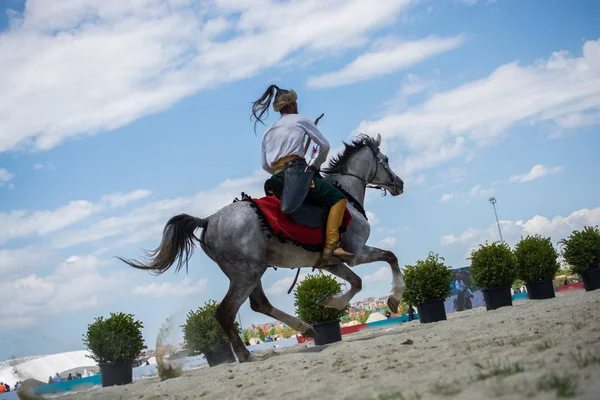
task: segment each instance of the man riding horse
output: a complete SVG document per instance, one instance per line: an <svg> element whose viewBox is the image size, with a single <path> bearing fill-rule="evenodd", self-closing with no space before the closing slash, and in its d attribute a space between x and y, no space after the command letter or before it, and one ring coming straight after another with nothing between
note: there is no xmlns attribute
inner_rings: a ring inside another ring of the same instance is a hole
<svg viewBox="0 0 600 400"><path fill-rule="evenodd" d="M271 178L284 184L281 205L283 213L290 214L297 210L304 201L329 209L326 225L326 236L321 259L328 261L332 256L345 259L354 256L341 248L339 244L340 238L339 230L342 224L347 201L341 191L316 173L326 160L331 145L310 119L298 113L297 93L293 90L282 89L272 84L253 105L252 113L256 119L255 124L260 121L273 102L273 110L280 113L281 117L267 129L263 137L261 149L261 161L263 169L272 175ZM318 155L309 167L304 157L304 141L305 135L320 147Z"/></svg>
<svg viewBox="0 0 600 400"><path fill-rule="evenodd" d="M197 244L214 261L229 279L229 286L214 315L226 334L240 362L258 360L260 356L250 353L240 338L235 322L240 307L249 299L251 309L278 320L307 336L315 336L315 331L311 325L275 307L268 299L262 285L262 278L270 266L293 269L307 268L315 265L350 284L350 288L340 293L327 295L318 301L321 306L343 310L362 287L361 278L351 270L353 266L381 261L389 263L392 275L392 289L387 301L391 311L396 312L401 301L404 285L397 257L391 251L366 245L371 229L363 206L365 192L368 187L381 187L395 197L403 193L404 183L389 166L387 156L380 151L381 137L360 136L345 146L343 152L330 162L323 179L315 173L328 156L329 144L312 121L298 114L297 96L295 92L271 86L254 104L253 115L259 122L274 100L273 108L282 115L265 133L262 148L263 166L273 177L266 182L273 183L278 180L283 188L272 192L279 200L269 196L259 199L232 202L208 216L198 217L187 214L178 214L169 219L164 228L160 245L147 253L149 259L145 262L118 258L132 267L161 275L174 265L177 272L188 262ZM299 246L291 245L273 237L273 227L263 221L265 217L259 210L258 202L274 204L276 213L287 212L291 221L302 212L308 215L324 213L315 227L326 225L326 242L322 253ZM322 148L310 170L304 158L303 139L306 135ZM341 243L349 252L340 249L339 226L347 228ZM338 182L344 195L329 182ZM330 260L321 263L321 255ZM347 206L345 196L350 200Z"/></svg>

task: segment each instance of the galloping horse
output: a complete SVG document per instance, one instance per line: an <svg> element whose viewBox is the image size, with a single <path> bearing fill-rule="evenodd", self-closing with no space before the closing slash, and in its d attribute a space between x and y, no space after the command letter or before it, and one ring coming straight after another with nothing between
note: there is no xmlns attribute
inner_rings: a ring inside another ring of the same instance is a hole
<svg viewBox="0 0 600 400"><path fill-rule="evenodd" d="M159 248L147 253L151 259L145 264L136 261L120 259L132 267L161 274L177 262L176 273L189 261L197 240L205 253L219 266L230 282L228 291L217 309L216 317L229 338L239 362L253 361L261 358L247 351L235 328L235 317L242 304L249 298L252 309L282 322L308 336L316 335L312 326L272 306L263 290L261 279L269 266L284 268L302 268L314 266L319 260L320 254L289 243L283 243L276 238L264 234L262 225L252 204L246 201L238 201L224 207L205 219L183 214L170 218L165 227ZM362 279L348 267L379 261L389 262L392 273L392 288L387 305L396 313L405 287L397 259L393 252L365 245L370 234L370 226L363 208L366 189L370 185L396 196L402 194L404 183L389 167L388 158L380 152L381 135L374 138L361 134L349 144L345 144L344 151L331 161L323 173L326 179L338 185L348 197L348 209L352 218L341 240L342 247L355 255L352 260L320 268L350 283L350 289L344 293L326 296L319 301L320 305L342 310L362 288ZM200 238L195 237L196 228L203 228Z"/></svg>

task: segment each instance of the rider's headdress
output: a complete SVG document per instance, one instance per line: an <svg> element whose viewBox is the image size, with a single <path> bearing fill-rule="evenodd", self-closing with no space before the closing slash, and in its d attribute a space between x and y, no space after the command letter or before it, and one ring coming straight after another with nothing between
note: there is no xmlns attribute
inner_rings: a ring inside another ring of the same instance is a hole
<svg viewBox="0 0 600 400"><path fill-rule="evenodd" d="M293 89L288 90L282 89L275 85L270 85L260 98L253 103L252 116L256 119L254 127L256 131L256 125L259 121L264 124L262 120L263 115L268 114L268 110L272 100L273 102L273 108L275 112L279 112L286 106L293 104L297 101L297 94Z"/></svg>

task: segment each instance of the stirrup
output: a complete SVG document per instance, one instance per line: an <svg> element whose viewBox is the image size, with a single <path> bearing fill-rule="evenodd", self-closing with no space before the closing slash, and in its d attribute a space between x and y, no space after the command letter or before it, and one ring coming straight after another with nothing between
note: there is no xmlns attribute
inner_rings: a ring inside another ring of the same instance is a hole
<svg viewBox="0 0 600 400"><path fill-rule="evenodd" d="M328 259L334 258L342 260L355 257L353 256L355 255L346 251L339 245L337 245L337 246L323 252L322 257L326 260L330 260ZM342 254L334 254L336 250L341 250Z"/></svg>

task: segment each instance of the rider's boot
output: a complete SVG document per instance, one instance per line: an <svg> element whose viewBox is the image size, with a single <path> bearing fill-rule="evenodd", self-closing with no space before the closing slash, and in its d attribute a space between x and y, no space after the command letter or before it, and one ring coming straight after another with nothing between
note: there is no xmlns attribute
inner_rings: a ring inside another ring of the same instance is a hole
<svg viewBox="0 0 600 400"><path fill-rule="evenodd" d="M340 236L339 229L342 223L347 203L347 199L342 199L332 206L329 212L326 227L326 233L325 244L322 255L322 259L328 260L332 257L346 258L353 257L354 255L343 250L339 245Z"/></svg>

